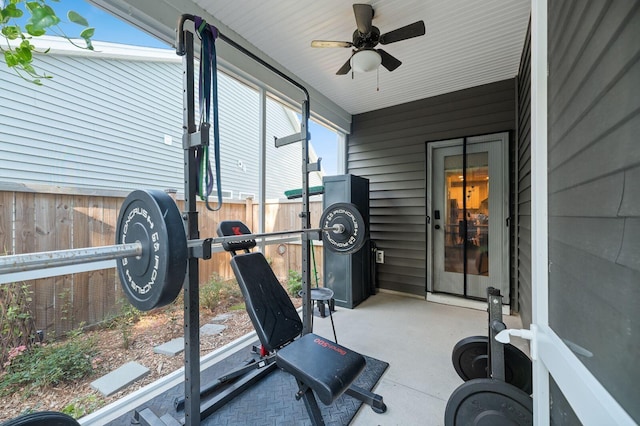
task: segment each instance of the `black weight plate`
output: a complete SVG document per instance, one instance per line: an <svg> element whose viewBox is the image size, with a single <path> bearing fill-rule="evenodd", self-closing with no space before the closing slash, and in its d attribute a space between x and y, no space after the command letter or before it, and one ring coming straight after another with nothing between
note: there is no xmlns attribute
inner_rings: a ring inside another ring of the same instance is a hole
<svg viewBox="0 0 640 426"><path fill-rule="evenodd" d="M445 426L466 426L470 425L479 426L524 426L533 424L533 401L531 397L520 389L503 381L483 378L481 379L474 379L464 383L453 392L448 401L445 411Z"/></svg>
<svg viewBox="0 0 640 426"><path fill-rule="evenodd" d="M452 354L452 361L454 368L460 377L465 381L480 378L488 378L488 336L473 336L461 340L454 347ZM505 381L510 384L514 385L528 394L532 394L532 367L531 360L518 348L510 344L504 344L505 368Z"/></svg>
<svg viewBox="0 0 640 426"><path fill-rule="evenodd" d="M344 254L350 254L356 252L361 249L366 240L366 225L362 216L355 205L348 203L335 203L325 209L321 217L319 226L322 228L328 228L338 224L344 226L344 232L338 233L331 231L322 231L323 247L333 252Z"/></svg>
<svg viewBox="0 0 640 426"><path fill-rule="evenodd" d="M132 243L138 241L143 245L143 252L141 256L122 258L117 261L118 271L123 290L131 304L142 311L146 311L169 304L177 297L182 288L186 272L188 254L186 236L180 212L172 198L161 190L136 190L129 194L122 204L118 218L116 233L116 244Z"/></svg>
<svg viewBox="0 0 640 426"><path fill-rule="evenodd" d="M26 414L7 421L1 424L1 426L76 426L81 424L70 416L61 412L45 411L39 412Z"/></svg>
<svg viewBox="0 0 640 426"><path fill-rule="evenodd" d="M488 338L485 336L472 336L461 340L454 347L452 354L452 361L454 368L460 377L465 381L478 378L488 378L487 368L488 358Z"/></svg>

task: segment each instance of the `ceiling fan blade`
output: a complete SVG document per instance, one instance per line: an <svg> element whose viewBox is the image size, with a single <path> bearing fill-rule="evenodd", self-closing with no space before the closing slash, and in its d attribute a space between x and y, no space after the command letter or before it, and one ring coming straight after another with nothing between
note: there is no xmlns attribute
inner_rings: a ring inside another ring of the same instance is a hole
<svg viewBox="0 0 640 426"><path fill-rule="evenodd" d="M351 56L336 73L336 75L344 75L348 73L351 69Z"/></svg>
<svg viewBox="0 0 640 426"><path fill-rule="evenodd" d="M345 41L336 41L318 40L314 40L310 43L312 48L348 48L353 46L353 43Z"/></svg>
<svg viewBox="0 0 640 426"><path fill-rule="evenodd" d="M373 8L368 4L353 4L353 8L358 31L363 34L369 34L371 31L372 21L374 13Z"/></svg>
<svg viewBox="0 0 640 426"><path fill-rule="evenodd" d="M381 49L375 49L380 55L382 60L381 65L385 67L389 72L393 71L400 66L402 62L385 51Z"/></svg>
<svg viewBox="0 0 640 426"><path fill-rule="evenodd" d="M425 34L425 26L424 21L419 21L386 33L380 36L379 43L384 45L416 37L421 36Z"/></svg>

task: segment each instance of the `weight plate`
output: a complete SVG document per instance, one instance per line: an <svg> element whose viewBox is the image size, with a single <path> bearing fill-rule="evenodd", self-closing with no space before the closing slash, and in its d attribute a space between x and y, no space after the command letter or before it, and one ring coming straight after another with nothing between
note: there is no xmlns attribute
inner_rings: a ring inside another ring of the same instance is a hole
<svg viewBox="0 0 640 426"><path fill-rule="evenodd" d="M461 340L454 347L452 354L452 361L454 368L460 377L465 381L473 379L484 378L488 378L488 345L489 341L487 336L473 336ZM510 344L504 344L505 368L505 381L510 384L514 385L528 394L532 394L532 367L531 360L518 348Z"/></svg>
<svg viewBox="0 0 640 426"><path fill-rule="evenodd" d="M161 190L136 190L129 194L122 204L118 218L116 233L116 244L132 243L139 241L142 245L142 255L117 260L118 272L123 290L130 303L139 310L146 311L169 304L177 297L182 288L185 277L188 257L186 234L180 212L172 198Z"/></svg>
<svg viewBox="0 0 640 426"><path fill-rule="evenodd" d="M41 411L22 415L6 422L2 423L2 426L79 426L80 423L70 416L61 412L47 411Z"/></svg>
<svg viewBox="0 0 640 426"><path fill-rule="evenodd" d="M483 379L474 379L462 384L453 392L448 401L445 411L445 426L466 426L470 425L479 426L521 426L533 424L533 402L531 397L520 389L514 386L499 380L481 378Z"/></svg>
<svg viewBox="0 0 640 426"><path fill-rule="evenodd" d="M333 252L344 254L350 254L356 252L361 249L366 240L366 225L362 216L355 205L348 203L337 203L328 207L323 213L321 217L319 226L322 228L329 228L339 224L343 226L343 232L337 233L331 230L322 232L323 247Z"/></svg>

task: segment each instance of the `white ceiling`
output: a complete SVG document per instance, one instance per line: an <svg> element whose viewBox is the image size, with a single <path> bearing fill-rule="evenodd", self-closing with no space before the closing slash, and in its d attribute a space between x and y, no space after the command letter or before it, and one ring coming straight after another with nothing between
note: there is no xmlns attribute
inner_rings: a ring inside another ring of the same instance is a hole
<svg viewBox="0 0 640 426"><path fill-rule="evenodd" d="M378 0L361 1L371 4L375 13L373 24L384 33L423 19L427 28L425 36L386 45L383 49L404 63L392 73L381 67L379 71L379 91L376 90L376 72L339 76L334 74L350 56L350 48L316 49L309 47L313 39L350 41L356 26L351 2L340 0L232 0L194 0L194 2L232 30L349 113L356 114L514 77L517 71L530 13L530 2L525 0Z"/></svg>

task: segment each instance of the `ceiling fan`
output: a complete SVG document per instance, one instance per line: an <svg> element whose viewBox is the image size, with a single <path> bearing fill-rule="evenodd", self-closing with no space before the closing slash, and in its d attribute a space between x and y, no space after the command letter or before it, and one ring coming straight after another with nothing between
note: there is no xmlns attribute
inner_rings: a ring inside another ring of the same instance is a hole
<svg viewBox="0 0 640 426"><path fill-rule="evenodd" d="M353 4L353 8L357 27L352 36L352 41L335 41L315 40L311 42L311 47L318 48L332 48L336 47L347 48L355 47L348 61L336 72L337 76L346 74L352 69L357 72L365 72L377 69L380 64L390 71L393 71L403 63L382 49L373 49L379 44L385 45L396 42L420 36L425 35L425 25L423 20L419 21L380 35L379 28L372 25L372 20L375 12L370 4Z"/></svg>

